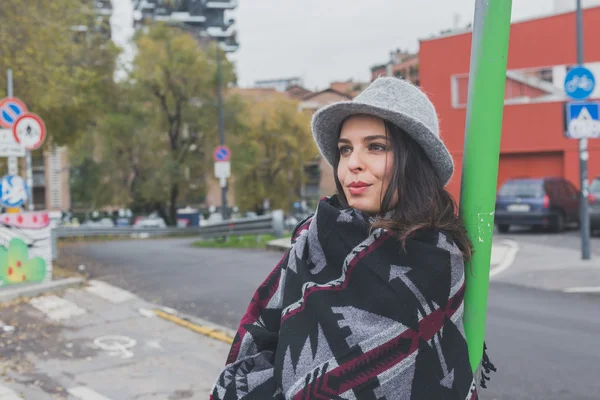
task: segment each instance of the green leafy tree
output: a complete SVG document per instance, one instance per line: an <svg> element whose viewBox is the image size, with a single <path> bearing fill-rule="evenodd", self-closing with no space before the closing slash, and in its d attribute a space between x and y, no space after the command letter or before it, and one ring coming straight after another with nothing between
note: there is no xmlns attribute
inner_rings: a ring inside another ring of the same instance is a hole
<svg viewBox="0 0 600 400"><path fill-rule="evenodd" d="M91 6L92 2L77 0L39 0L32 4L18 0L1 0L0 8L0 92L7 93L6 71L9 67L13 70L14 94L25 102L30 110L38 114L45 120L51 143L61 145L74 143L81 134L86 133L104 111L111 96L114 83L113 78L118 50L108 37L107 18L97 18Z"/></svg>
<svg viewBox="0 0 600 400"><path fill-rule="evenodd" d="M269 199L272 208L288 209L291 202L300 197L301 188L304 183L304 165L319 155L312 139L310 128L310 117L306 114L298 111L298 103L282 95L259 100L251 99L252 105L248 106L242 119L245 123L244 132L235 136L235 156L232 165L235 180L236 200L242 210L258 209L265 199Z"/></svg>
<svg viewBox="0 0 600 400"><path fill-rule="evenodd" d="M214 44L201 44L190 34L178 29L161 24L154 24L136 37L138 51L134 62L133 81L148 94L148 100L159 118L153 128L162 133L162 138L156 137L156 159L161 161L152 181L145 181L140 188L141 192L146 199L152 197L158 211L168 223L175 224L177 206L181 195L189 186L189 180L186 176L186 168L190 162L200 168L206 167L205 157L207 153L206 148L219 135L214 135L217 124L216 90L217 86L216 48ZM233 67L222 53L223 65L223 86L234 81ZM195 163L190 159L198 156L194 149L201 149L201 162ZM184 135L184 126L189 128Z"/></svg>

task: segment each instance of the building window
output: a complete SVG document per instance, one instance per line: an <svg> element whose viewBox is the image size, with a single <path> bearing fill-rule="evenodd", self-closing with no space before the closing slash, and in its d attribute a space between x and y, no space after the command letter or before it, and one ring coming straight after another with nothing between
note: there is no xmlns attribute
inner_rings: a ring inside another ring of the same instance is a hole
<svg viewBox="0 0 600 400"><path fill-rule="evenodd" d="M34 188L39 187L44 187L46 186L46 182L45 173L44 171L33 171L32 175Z"/></svg>
<svg viewBox="0 0 600 400"><path fill-rule="evenodd" d="M541 69L540 72L540 79L542 79L544 81L552 83L553 81L553 70L550 68L546 68L548 69Z"/></svg>
<svg viewBox="0 0 600 400"><path fill-rule="evenodd" d="M419 72L419 68L418 65L414 65L416 66L410 66L409 71L409 76L413 77L417 76Z"/></svg>

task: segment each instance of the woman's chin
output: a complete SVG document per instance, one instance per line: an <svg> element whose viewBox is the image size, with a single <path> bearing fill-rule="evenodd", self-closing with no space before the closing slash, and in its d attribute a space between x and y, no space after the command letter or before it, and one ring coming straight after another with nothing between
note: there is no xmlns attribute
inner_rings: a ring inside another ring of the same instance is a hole
<svg viewBox="0 0 600 400"><path fill-rule="evenodd" d="M375 214L379 211L379 207L374 200L366 197L362 198L358 196L351 196L347 198L349 206L353 208L369 214Z"/></svg>

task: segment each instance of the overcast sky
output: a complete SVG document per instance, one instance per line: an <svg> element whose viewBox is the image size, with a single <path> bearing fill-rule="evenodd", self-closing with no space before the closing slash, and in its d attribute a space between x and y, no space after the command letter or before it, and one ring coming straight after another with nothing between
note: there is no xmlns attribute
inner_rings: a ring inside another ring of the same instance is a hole
<svg viewBox="0 0 600 400"><path fill-rule="evenodd" d="M240 0L238 7L233 15L236 20L240 49L229 57L237 63L240 86L249 87L257 80L301 76L308 89L324 89L331 81L351 79L368 81L370 77L370 66L386 62L389 57L389 51L398 47L414 51L418 50L418 40L430 36L453 26L456 17L460 26L464 26L473 20L475 0ZM513 0L512 21L527 19L553 12L554 1L563 1L575 4L575 0ZM598 0L583 0L592 3Z"/></svg>

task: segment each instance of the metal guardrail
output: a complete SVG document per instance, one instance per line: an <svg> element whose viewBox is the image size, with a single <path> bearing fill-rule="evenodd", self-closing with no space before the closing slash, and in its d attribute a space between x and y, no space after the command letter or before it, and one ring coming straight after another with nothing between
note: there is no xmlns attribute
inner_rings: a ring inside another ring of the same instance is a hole
<svg viewBox="0 0 600 400"><path fill-rule="evenodd" d="M148 227L144 228L118 227L62 227L53 229L56 239L67 238L90 237L109 237L113 236L134 237L138 237L141 235L145 237L175 236L182 235L191 235L199 233L199 228L152 228Z"/></svg>
<svg viewBox="0 0 600 400"><path fill-rule="evenodd" d="M123 227L60 227L52 230L52 246L53 260L57 255L57 240L63 238L104 237L124 237L139 238L181 236L198 236L202 238L212 238L239 235L249 235L272 234L278 238L282 237L284 232L284 215L282 210L275 210L270 215L254 218L234 219L192 228L145 228Z"/></svg>

